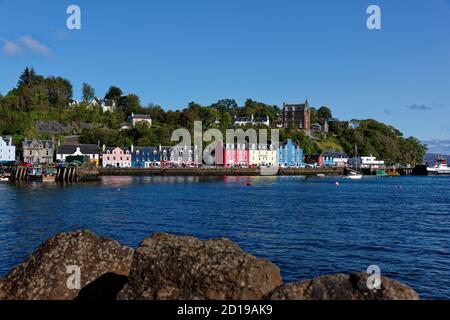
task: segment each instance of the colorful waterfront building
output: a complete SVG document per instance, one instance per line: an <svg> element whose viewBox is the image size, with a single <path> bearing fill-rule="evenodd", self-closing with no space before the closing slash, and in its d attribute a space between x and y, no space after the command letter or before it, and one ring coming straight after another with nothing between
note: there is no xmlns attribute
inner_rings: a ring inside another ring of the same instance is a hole
<svg viewBox="0 0 450 320"><path fill-rule="evenodd" d="M23 161L27 163L38 164L36 163L44 164L53 163L55 150L54 148L55 146L54 142L50 140L29 140L25 139L22 143L23 153Z"/></svg>
<svg viewBox="0 0 450 320"><path fill-rule="evenodd" d="M16 148L12 143L12 137L10 136L6 136L4 137L0 136L0 164L6 164L14 162L16 158Z"/></svg>
<svg viewBox="0 0 450 320"><path fill-rule="evenodd" d="M328 151L323 154L323 160L324 166L333 167L346 167L348 163L348 157L346 153L342 152L336 152Z"/></svg>
<svg viewBox="0 0 450 320"><path fill-rule="evenodd" d="M309 165L311 166L318 167L323 167L324 165L324 158L322 154L314 154L312 155L305 155L304 158L304 162Z"/></svg>
<svg viewBox="0 0 450 320"><path fill-rule="evenodd" d="M80 157L85 157L88 161L98 167L100 160L100 149L98 145L88 144L84 144L82 145L62 145L57 149L56 156L56 160L61 161L67 161L68 159Z"/></svg>
<svg viewBox="0 0 450 320"><path fill-rule="evenodd" d="M161 151L161 167L170 167L174 166L177 167L196 166L200 163L200 159L196 153L197 149L197 146L173 146L169 147L160 147Z"/></svg>
<svg viewBox="0 0 450 320"><path fill-rule="evenodd" d="M244 143L225 143L222 141L218 141L217 146L215 151L216 159L216 165L223 165L224 167L249 166L249 154L248 145Z"/></svg>
<svg viewBox="0 0 450 320"><path fill-rule="evenodd" d="M265 144L259 143L260 144L250 143L249 146L249 166L277 166L277 150L275 146L271 143L263 143Z"/></svg>
<svg viewBox="0 0 450 320"><path fill-rule="evenodd" d="M134 168L142 168L161 167L161 147L137 147L131 146L131 166Z"/></svg>
<svg viewBox="0 0 450 320"><path fill-rule="evenodd" d="M102 166L104 167L127 168L131 168L131 151L129 148L113 147L105 147L104 145L103 149L102 162Z"/></svg>
<svg viewBox="0 0 450 320"><path fill-rule="evenodd" d="M300 145L296 143L290 139L280 145L278 152L278 162L279 166L284 167L299 167L303 165L303 151Z"/></svg>

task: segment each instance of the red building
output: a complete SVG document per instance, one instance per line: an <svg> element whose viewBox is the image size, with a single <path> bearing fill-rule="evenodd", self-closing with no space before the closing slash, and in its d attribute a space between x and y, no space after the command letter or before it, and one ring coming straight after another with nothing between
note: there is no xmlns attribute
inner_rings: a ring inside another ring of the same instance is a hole
<svg viewBox="0 0 450 320"><path fill-rule="evenodd" d="M314 155L305 155L304 161L306 164L313 165L319 167L323 167L324 165L324 158L322 154L318 154Z"/></svg>
<svg viewBox="0 0 450 320"><path fill-rule="evenodd" d="M243 144L233 144L218 142L218 145L216 149L216 164L220 165L222 162L224 167L249 166L250 151L248 147L245 143ZM221 160L220 155L224 156Z"/></svg>

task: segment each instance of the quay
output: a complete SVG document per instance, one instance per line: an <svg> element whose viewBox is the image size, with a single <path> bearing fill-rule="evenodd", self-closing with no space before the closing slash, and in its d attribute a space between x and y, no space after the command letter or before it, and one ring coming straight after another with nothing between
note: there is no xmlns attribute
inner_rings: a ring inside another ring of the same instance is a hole
<svg viewBox="0 0 450 320"><path fill-rule="evenodd" d="M261 170L257 168L145 168L100 168L99 171L100 176L261 176ZM344 168L280 168L277 175L280 176L315 176L319 175L334 176L344 175Z"/></svg>

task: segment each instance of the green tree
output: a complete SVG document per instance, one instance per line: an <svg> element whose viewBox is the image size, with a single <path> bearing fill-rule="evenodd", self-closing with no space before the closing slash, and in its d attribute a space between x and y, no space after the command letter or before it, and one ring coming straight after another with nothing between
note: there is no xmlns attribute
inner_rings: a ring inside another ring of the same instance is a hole
<svg viewBox="0 0 450 320"><path fill-rule="evenodd" d="M123 94L123 92L119 87L115 86L111 86L105 95L105 99L112 100L116 100L114 101L119 102Z"/></svg>
<svg viewBox="0 0 450 320"><path fill-rule="evenodd" d="M36 78L36 73L34 69L27 66L20 76L17 84L17 88L22 88L22 87L31 85L31 84Z"/></svg>
<svg viewBox="0 0 450 320"><path fill-rule="evenodd" d="M82 95L83 101L87 103L92 100L95 96L95 92L94 88L90 85L86 83L83 83L82 88Z"/></svg>
<svg viewBox="0 0 450 320"><path fill-rule="evenodd" d="M329 122L332 118L332 113L330 109L328 107L322 106L317 111L317 117L319 121L323 123L325 121Z"/></svg>

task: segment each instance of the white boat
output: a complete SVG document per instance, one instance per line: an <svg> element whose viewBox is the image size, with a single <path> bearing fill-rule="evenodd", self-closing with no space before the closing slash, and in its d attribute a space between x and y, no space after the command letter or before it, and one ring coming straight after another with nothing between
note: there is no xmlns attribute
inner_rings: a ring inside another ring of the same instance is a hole
<svg viewBox="0 0 450 320"><path fill-rule="evenodd" d="M450 175L450 168L447 163L447 160L444 158L438 158L437 161L436 165L432 167L427 167L427 170L428 174L433 175Z"/></svg>
<svg viewBox="0 0 450 320"><path fill-rule="evenodd" d="M9 182L9 177L3 176L1 177L0 178L0 182Z"/></svg>
<svg viewBox="0 0 450 320"><path fill-rule="evenodd" d="M354 171L351 171L347 174L346 179L357 180L359 180L363 178L363 175L359 173Z"/></svg>
<svg viewBox="0 0 450 320"><path fill-rule="evenodd" d="M346 179L357 180L359 180L363 178L363 176L358 170L358 154L357 147L355 144L355 149L356 167L355 165L356 170L349 170L346 176Z"/></svg>

